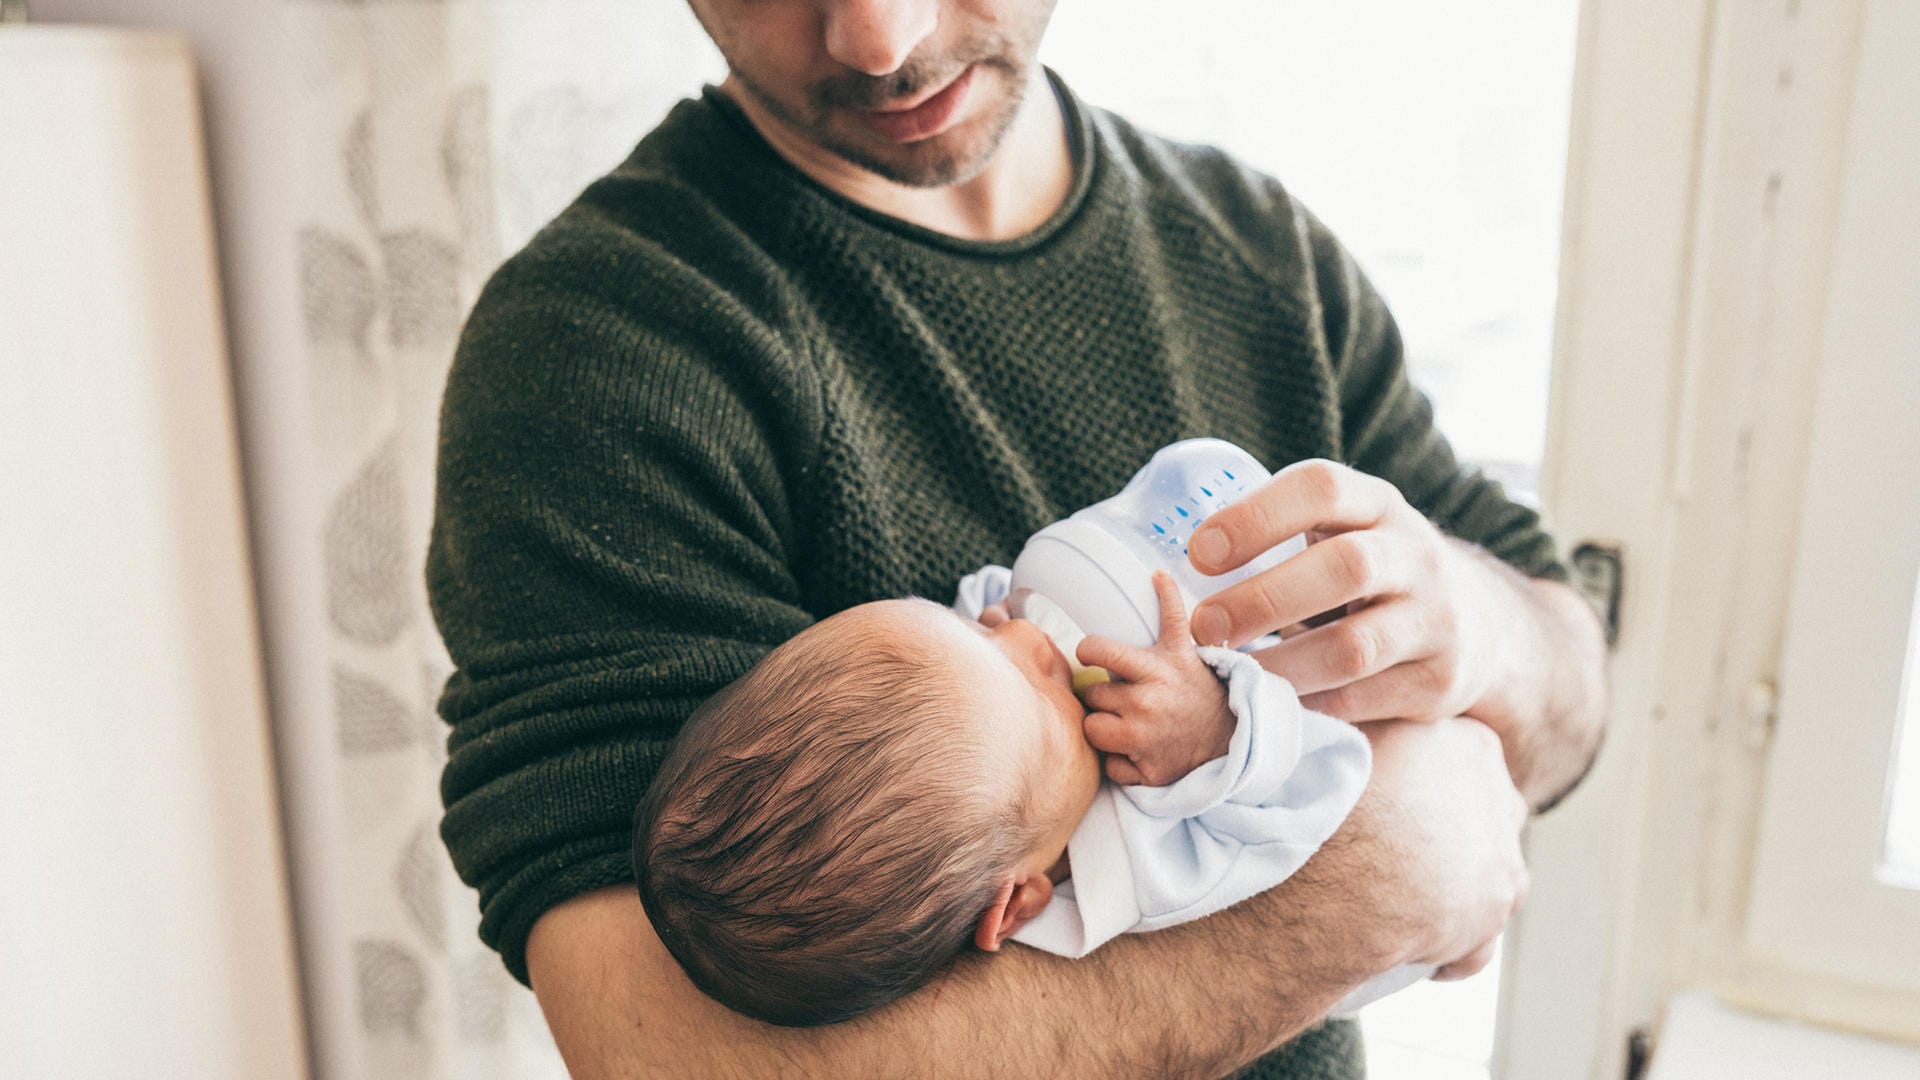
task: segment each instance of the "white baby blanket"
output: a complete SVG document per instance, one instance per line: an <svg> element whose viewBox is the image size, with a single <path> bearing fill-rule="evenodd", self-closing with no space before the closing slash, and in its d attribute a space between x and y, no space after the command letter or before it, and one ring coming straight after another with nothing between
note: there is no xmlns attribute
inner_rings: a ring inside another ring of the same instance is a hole
<svg viewBox="0 0 1920 1080"><path fill-rule="evenodd" d="M1197 651L1226 684L1229 706L1237 720L1227 753L1165 787L1104 784L1068 843L1071 878L1058 886L1048 907L1013 935L1016 941L1068 957L1080 958L1119 934L1157 930L1222 910L1281 883L1303 865L1348 815L1366 786L1371 764L1368 742L1353 726L1302 707L1290 684L1242 652L1204 645ZM953 609L970 618L1007 595L1010 570L990 565L962 580ZM1338 1016L1429 976L1431 967L1410 964L1369 981L1334 1007Z"/></svg>

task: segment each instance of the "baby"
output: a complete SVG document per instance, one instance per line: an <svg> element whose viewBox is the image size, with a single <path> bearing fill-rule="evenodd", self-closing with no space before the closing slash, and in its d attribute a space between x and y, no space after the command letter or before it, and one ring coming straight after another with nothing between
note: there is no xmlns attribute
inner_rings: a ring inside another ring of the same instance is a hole
<svg viewBox="0 0 1920 1080"><path fill-rule="evenodd" d="M1119 933L1153 930L1214 912L1277 884L1304 863L1345 817L1364 788L1370 764L1366 742L1351 726L1301 708L1289 685L1242 652L1193 644L1178 586L1162 571L1153 577L1162 612L1157 644L1146 650L1090 635L1075 648L1080 663L1112 673L1076 696L1073 665L1035 624L1019 618L984 627L979 612L1006 595L1007 570L995 566L970 577L954 610L920 598L875 601L835 614L795 636L694 711L636 813L634 862L641 900L660 938L700 989L739 1012L776 1024L815 1025L847 1019L913 991L969 944L995 952L1010 938L1067 956L1081 956ZM1142 735L1140 753L1108 763L1113 774L1139 785L1104 784L1102 761L1083 729L1100 724L1125 725ZM1347 1010L1426 974L1425 970L1383 976L1341 1004Z"/></svg>

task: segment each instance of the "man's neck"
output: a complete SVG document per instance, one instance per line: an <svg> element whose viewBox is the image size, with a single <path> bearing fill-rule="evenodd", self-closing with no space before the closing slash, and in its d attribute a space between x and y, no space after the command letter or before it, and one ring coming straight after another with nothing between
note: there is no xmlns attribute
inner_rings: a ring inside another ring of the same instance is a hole
<svg viewBox="0 0 1920 1080"><path fill-rule="evenodd" d="M730 76L721 87L739 106L763 138L789 163L822 185L866 207L928 229L968 240L994 241L1018 238L1041 226L1065 201L1073 182L1073 166L1064 118L1049 80L1036 68L1033 81L1008 132L984 170L967 181L942 187L920 188L898 184L849 162L801 136L777 120Z"/></svg>

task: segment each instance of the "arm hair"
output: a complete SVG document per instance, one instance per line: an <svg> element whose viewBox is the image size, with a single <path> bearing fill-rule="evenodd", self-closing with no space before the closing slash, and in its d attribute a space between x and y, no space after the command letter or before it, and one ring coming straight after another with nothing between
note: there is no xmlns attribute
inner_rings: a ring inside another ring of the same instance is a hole
<svg viewBox="0 0 1920 1080"><path fill-rule="evenodd" d="M807 1029L776 1028L732 1013L695 990L659 942L631 889L590 892L551 910L536 924L527 950L532 983L570 1072L577 1080L686 1075L729 1077L850 1075L1000 1077L1013 1073L1161 1077L1220 1077L1246 1065L1312 1026L1349 990L1400 960L1394 927L1363 914L1378 907L1354 885L1384 880L1387 845L1370 830L1369 797L1313 859L1282 886L1206 919L1150 934L1124 935L1083 960L1066 960L1023 947L992 956L970 953L927 987L887 1007L843 1024Z"/></svg>

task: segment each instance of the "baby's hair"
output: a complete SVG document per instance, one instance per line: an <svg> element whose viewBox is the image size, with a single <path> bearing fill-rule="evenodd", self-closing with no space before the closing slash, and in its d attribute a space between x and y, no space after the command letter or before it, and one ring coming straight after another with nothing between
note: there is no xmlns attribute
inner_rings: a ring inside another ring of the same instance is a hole
<svg viewBox="0 0 1920 1080"><path fill-rule="evenodd" d="M903 995L929 980L967 946L1003 875L1033 841L1027 775L984 741L982 726L968 722L966 691L900 636L869 631L826 642L808 633L791 640L694 711L635 814L633 859L641 899L658 935L697 986L738 1012L779 1025L808 1026L845 1020Z"/></svg>

